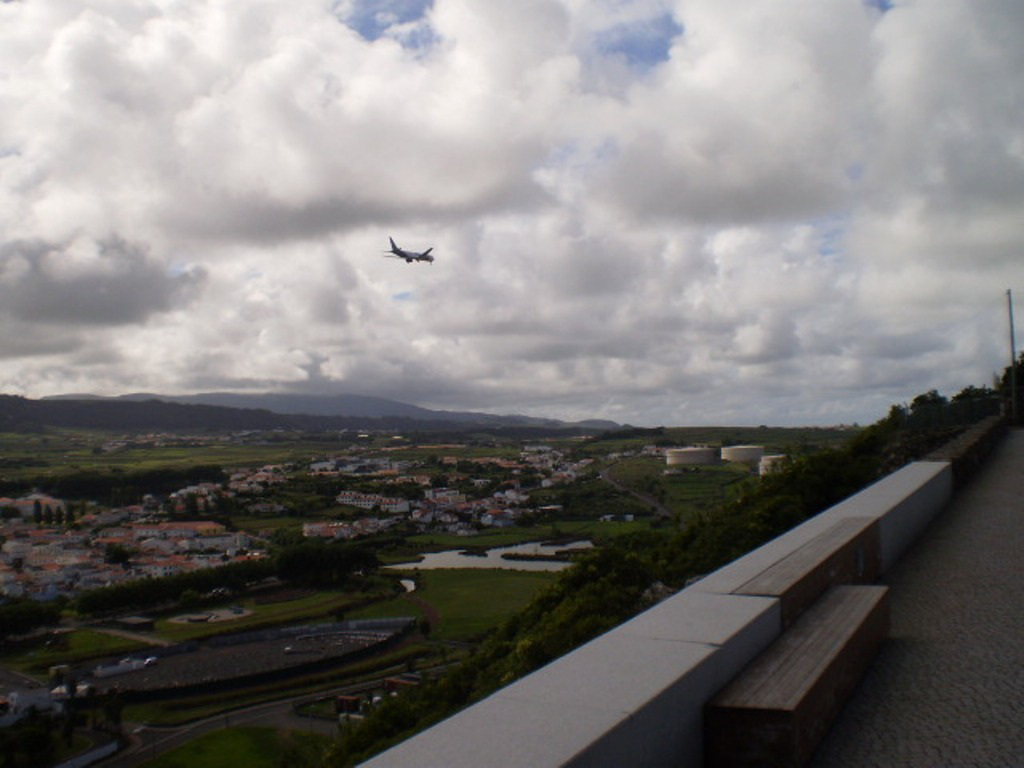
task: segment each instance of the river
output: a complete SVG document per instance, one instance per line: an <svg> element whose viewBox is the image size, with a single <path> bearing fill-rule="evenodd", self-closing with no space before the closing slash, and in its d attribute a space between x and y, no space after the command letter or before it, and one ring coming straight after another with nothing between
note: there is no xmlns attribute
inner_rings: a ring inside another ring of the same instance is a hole
<svg viewBox="0 0 1024 768"><path fill-rule="evenodd" d="M592 543L588 541L577 541L568 544L548 545L533 542L511 546L492 548L480 554L464 554L464 550L450 550L424 554L421 561L390 565L386 568L399 570L457 568L500 569L534 571L557 571L568 567L571 563L559 560L528 560L506 559L501 556L506 553L532 555L553 555L561 551L573 549L586 549L592 547Z"/></svg>

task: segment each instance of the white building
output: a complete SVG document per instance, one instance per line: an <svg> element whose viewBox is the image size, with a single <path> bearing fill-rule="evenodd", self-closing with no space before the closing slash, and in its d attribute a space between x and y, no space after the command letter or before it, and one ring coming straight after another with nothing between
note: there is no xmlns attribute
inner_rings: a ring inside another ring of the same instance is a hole
<svg viewBox="0 0 1024 768"><path fill-rule="evenodd" d="M377 495L348 490L339 493L336 499L337 503L368 510L376 508L391 514L400 514L409 512L410 508L409 500L404 499Z"/></svg>

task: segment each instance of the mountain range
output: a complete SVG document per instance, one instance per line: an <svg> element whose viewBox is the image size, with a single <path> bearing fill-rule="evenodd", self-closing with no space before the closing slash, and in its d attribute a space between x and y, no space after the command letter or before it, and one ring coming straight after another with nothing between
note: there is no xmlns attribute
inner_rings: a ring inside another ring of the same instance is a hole
<svg viewBox="0 0 1024 768"><path fill-rule="evenodd" d="M145 429L297 429L306 430L361 429L449 430L464 431L482 428L502 429L565 430L594 433L618 427L615 422L600 420L572 422L518 415L501 415L473 412L433 410L383 398L349 394L317 395L277 393L249 394L215 392L181 396L138 393L109 397L86 394L56 395L37 400L0 394L0 429L20 429L50 426L122 430Z"/></svg>

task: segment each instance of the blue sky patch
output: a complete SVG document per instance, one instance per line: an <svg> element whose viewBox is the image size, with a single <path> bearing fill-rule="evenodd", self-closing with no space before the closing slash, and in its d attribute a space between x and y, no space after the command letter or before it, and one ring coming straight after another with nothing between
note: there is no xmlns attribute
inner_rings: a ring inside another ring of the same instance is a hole
<svg viewBox="0 0 1024 768"><path fill-rule="evenodd" d="M433 5L433 0L356 0L353 9L346 17L340 17L340 9L336 7L336 12L343 22L355 30L366 40L373 41L385 35L392 26L412 23L422 19ZM416 40L404 40L409 44L416 48Z"/></svg>
<svg viewBox="0 0 1024 768"><path fill-rule="evenodd" d="M811 223L815 231L818 243L817 253L824 258L837 258L843 254L844 240L849 222L849 215L842 212L837 213L819 218Z"/></svg>
<svg viewBox="0 0 1024 768"><path fill-rule="evenodd" d="M598 51L605 55L622 55L631 66L641 69L649 69L667 60L673 40L683 33L684 29L669 12L655 17L609 28L598 33L595 42Z"/></svg>
<svg viewBox="0 0 1024 768"><path fill-rule="evenodd" d="M879 11L884 13L890 10L894 7L894 2L891 0L863 0L866 5Z"/></svg>

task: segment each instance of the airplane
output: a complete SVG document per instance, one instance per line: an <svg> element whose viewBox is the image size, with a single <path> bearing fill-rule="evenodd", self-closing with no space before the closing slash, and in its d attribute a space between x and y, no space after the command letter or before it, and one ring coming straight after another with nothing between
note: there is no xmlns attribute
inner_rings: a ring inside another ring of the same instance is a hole
<svg viewBox="0 0 1024 768"><path fill-rule="evenodd" d="M398 247L393 239L389 237L391 247L390 251L386 251L384 255L387 257L403 259L408 263L423 261L433 263L435 257L431 255L432 247L422 252L409 251Z"/></svg>

